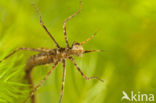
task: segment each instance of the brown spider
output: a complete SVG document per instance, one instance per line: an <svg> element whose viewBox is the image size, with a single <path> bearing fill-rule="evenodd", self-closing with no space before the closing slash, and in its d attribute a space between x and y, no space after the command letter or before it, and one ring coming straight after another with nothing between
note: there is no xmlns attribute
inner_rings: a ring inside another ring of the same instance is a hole
<svg viewBox="0 0 156 103"><path fill-rule="evenodd" d="M57 48L55 49L48 48L50 49L44 48L40 48L36 49L32 48L19 48L14 51L7 56L2 60L0 62L1 62L9 57L18 51L23 50L30 51L34 51L39 52L39 54L31 56L28 60L26 66L25 65L26 78L31 86L31 88L34 88L33 91L31 91L30 95L25 99L24 103L26 103L27 102L30 97L32 102L33 103L35 103L35 94L34 96L35 91L41 87L41 86L51 73L55 67L56 67L58 63L62 62L63 66L63 69L62 84L60 98L59 103L61 103L64 92L65 77L66 71L66 59L70 59L75 66L76 68L80 73L85 80L96 79L101 81L102 83L103 81L103 80L97 77L87 77L80 69L77 65L77 64L74 59L73 56L80 56L83 54L93 52L98 52L101 50L84 50L82 45L84 44L91 39L96 35L96 33L86 40L80 43L74 42L71 47L69 45L67 36L66 31L66 25L67 21L68 21L75 16L80 13L81 7L81 1L80 4L80 9L75 13L71 16L67 18L64 22L63 27L65 39L66 44L66 48L64 48L60 47L56 40L54 38L48 30L44 24L44 23L42 20L39 9L33 4L40 18L40 22L42 26L47 33L54 42L55 43ZM33 67L40 65L48 64L50 63L54 63L54 64L51 69L41 81L35 88L33 85L31 74Z"/></svg>

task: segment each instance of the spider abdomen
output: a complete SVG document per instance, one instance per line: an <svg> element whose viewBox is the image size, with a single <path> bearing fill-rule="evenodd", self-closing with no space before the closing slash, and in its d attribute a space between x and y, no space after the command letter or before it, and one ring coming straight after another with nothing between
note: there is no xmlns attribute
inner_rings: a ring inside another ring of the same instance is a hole
<svg viewBox="0 0 156 103"><path fill-rule="evenodd" d="M36 54L38 55L34 55L29 58L26 65L26 70L28 70L34 67L34 66L47 64L52 63L56 60L54 60L54 55L42 54Z"/></svg>

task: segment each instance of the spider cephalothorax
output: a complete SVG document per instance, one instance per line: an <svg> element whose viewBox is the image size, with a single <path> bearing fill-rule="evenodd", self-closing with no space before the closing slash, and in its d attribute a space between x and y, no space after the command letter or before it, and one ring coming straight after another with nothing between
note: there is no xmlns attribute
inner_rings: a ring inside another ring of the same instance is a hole
<svg viewBox="0 0 156 103"><path fill-rule="evenodd" d="M79 43L75 42L72 44L72 48L71 48L73 55L80 56L84 53L84 51L83 46Z"/></svg>

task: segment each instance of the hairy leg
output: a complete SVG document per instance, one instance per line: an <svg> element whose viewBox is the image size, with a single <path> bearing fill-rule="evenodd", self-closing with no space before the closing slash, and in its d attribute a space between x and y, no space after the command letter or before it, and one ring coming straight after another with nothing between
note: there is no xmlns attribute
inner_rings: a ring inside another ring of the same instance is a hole
<svg viewBox="0 0 156 103"><path fill-rule="evenodd" d="M37 12L40 18L40 23L44 29L50 37L54 42L58 49L59 48L61 47L59 45L52 35L48 30L45 25L43 21L39 10L35 4L33 4L33 5Z"/></svg>
<svg viewBox="0 0 156 103"><path fill-rule="evenodd" d="M89 41L90 40L95 37L96 33L96 31L93 35L84 41L80 43L82 45Z"/></svg>
<svg viewBox="0 0 156 103"><path fill-rule="evenodd" d="M22 50L29 51L44 52L43 51L39 49L29 48L19 48L15 50L9 54L1 60L0 61L1 62L6 59L8 58L17 52Z"/></svg>
<svg viewBox="0 0 156 103"><path fill-rule="evenodd" d="M77 69L81 74L84 79L87 80L96 79L102 81L100 82L105 82L103 80L99 78L94 76L95 77L87 77L80 69L77 65L77 64L72 56L70 59Z"/></svg>
<svg viewBox="0 0 156 103"><path fill-rule="evenodd" d="M88 53L95 52L102 52L104 50L85 50L84 53Z"/></svg>
<svg viewBox="0 0 156 103"><path fill-rule="evenodd" d="M65 82L66 70L66 61L64 60L62 61L63 65L63 72L62 81L62 85L61 90L60 99L59 103L63 102L62 101L63 96L64 92L64 86Z"/></svg>
<svg viewBox="0 0 156 103"><path fill-rule="evenodd" d="M66 31L66 25L67 21L68 21L72 18L80 13L81 9L81 0L80 3L80 8L77 12L70 16L66 19L65 20L63 24L63 28L64 32L65 40L67 48L69 48L69 45Z"/></svg>
<svg viewBox="0 0 156 103"><path fill-rule="evenodd" d="M33 90L30 94L25 100L24 103L25 103L29 100L28 99L32 97L37 90L41 87L45 80L47 80L48 77L57 65L59 62L58 62L54 63L54 64L50 70L46 75L41 81Z"/></svg>

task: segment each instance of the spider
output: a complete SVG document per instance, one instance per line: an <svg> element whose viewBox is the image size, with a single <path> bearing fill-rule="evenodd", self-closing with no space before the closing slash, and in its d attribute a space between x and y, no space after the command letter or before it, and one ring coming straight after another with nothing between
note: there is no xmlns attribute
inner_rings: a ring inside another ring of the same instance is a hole
<svg viewBox="0 0 156 103"><path fill-rule="evenodd" d="M63 66L62 84L61 90L59 103L63 102L62 101L63 96L64 92L64 88L66 72L66 59L70 59L76 68L80 73L85 80L96 79L102 81L100 82L104 82L103 80L97 77L87 77L81 70L78 66L76 62L73 57L74 56L81 56L84 54L92 52L99 52L102 50L84 50L83 46L81 46L91 39L96 35L96 33L84 41L79 43L78 42L74 42L71 47L69 45L66 30L66 23L72 18L80 13L81 9L81 6L82 4L80 0L80 7L78 11L76 12L71 16L70 16L64 21L63 26L65 40L66 46L65 48L60 47L60 46L48 30L43 21L39 10L35 4L33 4L34 8L35 8L40 19L40 23L43 28L47 33L55 44L56 45L56 49L46 48L40 48L36 49L32 48L19 48L15 50L0 61L1 62L17 52L22 50L25 51L32 51L39 52L39 53L30 57L27 62L25 68L25 76L27 80L28 78L28 82L31 86L31 88L35 88L30 92L30 95L25 99L24 103L26 103L30 97L32 103L36 103L35 101L35 97L34 93L41 87L44 82L48 77L57 65L61 62L62 62ZM53 63L54 64L50 70L46 75L41 81L39 84L34 87L33 84L31 74L32 70L35 66L49 64L49 63Z"/></svg>

